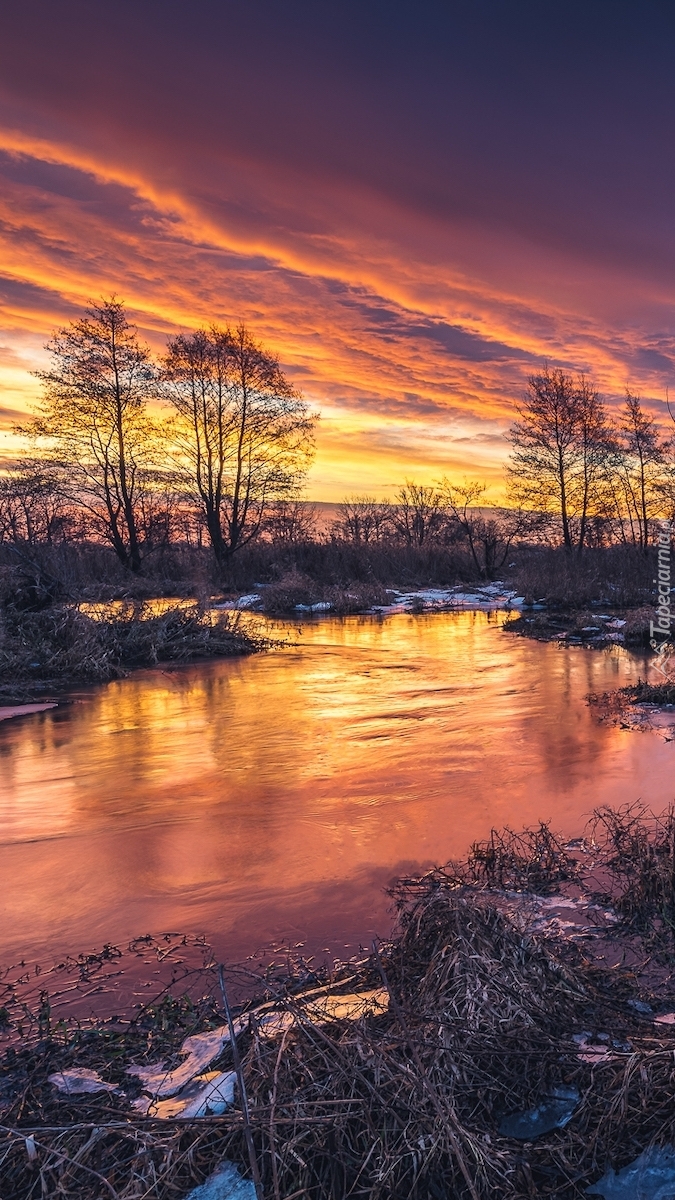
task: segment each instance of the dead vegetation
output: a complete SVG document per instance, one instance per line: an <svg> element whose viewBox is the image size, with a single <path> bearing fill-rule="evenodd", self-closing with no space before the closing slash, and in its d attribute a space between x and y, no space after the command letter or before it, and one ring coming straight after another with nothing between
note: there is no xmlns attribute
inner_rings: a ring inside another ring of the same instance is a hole
<svg viewBox="0 0 675 1200"><path fill-rule="evenodd" d="M236 618L226 613L214 614L196 602L174 605L157 616L149 603L138 601L96 616L84 612L76 604L52 604L38 611L24 610L7 603L0 611L0 695L18 701L37 695L61 690L78 683L97 683L124 676L132 667L155 666L159 662L182 663L216 657L250 653L265 646L265 641L243 628Z"/></svg>
<svg viewBox="0 0 675 1200"><path fill-rule="evenodd" d="M269 615L282 615L294 613L299 605L309 609L315 605L323 605L336 615L346 615L366 611L376 605L386 605L391 599L385 587L375 581L357 581L347 584L319 582L306 575L294 570L283 575L279 580L268 585L262 591L262 610Z"/></svg>
<svg viewBox="0 0 675 1200"><path fill-rule="evenodd" d="M617 810L607 807L596 810L590 826L590 836L609 884L598 894L601 902L610 904L621 919L622 932L640 935L649 951L665 962L675 961L675 809L671 808L657 816L649 813L642 804L625 805Z"/></svg>
<svg viewBox="0 0 675 1200"><path fill-rule="evenodd" d="M653 609L645 607L612 610L608 605L604 613L599 613L598 608L592 609L584 608L567 611L554 610L520 614L509 621L505 627L508 631L543 641L556 641L570 645L581 644L600 649L616 644L637 648L649 646L650 622L653 618Z"/></svg>
<svg viewBox="0 0 675 1200"><path fill-rule="evenodd" d="M675 713L671 711L675 706L675 684L666 678L663 683L653 684L640 680L636 683L605 693L591 693L586 697L587 701L595 710L599 721L610 721L624 728L639 731L650 731L657 730L668 740L672 740L675 730Z"/></svg>
<svg viewBox="0 0 675 1200"><path fill-rule="evenodd" d="M567 850L551 830L548 823L540 822L538 826L517 832L507 827L500 831L493 829L486 841L474 843L463 872L467 882L491 889L524 891L547 895L560 889L560 883L578 880L580 876L579 863Z"/></svg>
<svg viewBox="0 0 675 1200"><path fill-rule="evenodd" d="M675 705L675 683L667 680L658 684L651 684L640 679L637 684L620 689L620 694L625 697L628 702L635 704Z"/></svg>
<svg viewBox="0 0 675 1200"><path fill-rule="evenodd" d="M509 581L529 604L544 599L548 607L559 611L587 609L596 605L602 612L606 609L628 609L653 604L654 559L637 547L629 544L587 548L582 555L571 553L563 547L524 546L515 554Z"/></svg>
<svg viewBox="0 0 675 1200"><path fill-rule="evenodd" d="M652 1143L672 1142L675 1132L672 1098L675 1027L655 1024L633 1001L639 990L634 972L607 968L577 945L535 936L499 907L500 888L527 888L550 894L564 881L578 881L579 864L545 825L519 835L506 830L475 846L468 863L402 882L393 891L398 917L394 937L360 961L308 973L307 964L271 962L262 973L228 971L228 981L245 979L249 998L238 1010L245 1020L238 1041L248 1099L250 1131L265 1198L327 1200L345 1197L394 1198L580 1197L608 1166L621 1167ZM130 1021L51 1025L45 988L30 1023L24 1004L23 1037L5 1055L0 1078L0 1192L4 1200L52 1195L71 1200L181 1198L226 1158L250 1173L241 1101L224 1114L185 1121L142 1118L129 1106L140 1085L125 1072L129 1062L162 1062L171 1069L184 1035L224 1022L214 962L187 978L179 973L158 1002L141 1006ZM604 864L614 885L605 896L648 943L654 923L672 931L674 829L672 812L653 825L635 811L596 814L593 863ZM528 1112L560 1088L576 1098L570 1122L527 1142L503 1135L500 1123L511 1114ZM121 1088L119 1093L76 1097L61 1096L46 1079L51 1071L87 1065ZM375 988L385 1001L342 1016L336 998L347 993L371 994ZM597 1059L580 1054L579 1036L585 1031L608 1047ZM16 997L3 1016L10 1040L21 1007ZM322 1016L307 1007L308 988L326 1004ZM214 1067L232 1065L228 1045Z"/></svg>

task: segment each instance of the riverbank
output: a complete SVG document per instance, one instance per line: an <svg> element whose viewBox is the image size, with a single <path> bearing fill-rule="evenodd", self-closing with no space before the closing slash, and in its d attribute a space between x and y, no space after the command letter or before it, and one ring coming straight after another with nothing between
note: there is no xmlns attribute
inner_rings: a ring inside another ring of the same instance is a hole
<svg viewBox="0 0 675 1200"><path fill-rule="evenodd" d="M148 602L137 602L99 615L86 612L77 604L51 604L38 611L22 610L7 603L0 612L0 708L9 709L49 702L63 696L69 689L82 684L103 683L122 678L134 669L166 663L187 663L215 658L254 653L269 645L269 640L242 626L235 616L225 612L215 613L197 602L176 604L157 614Z"/></svg>
<svg viewBox="0 0 675 1200"><path fill-rule="evenodd" d="M468 861L397 883L391 892L398 918L393 936L356 961L317 967L290 955L225 971L226 993L235 1010L229 1025L216 962L181 972L151 1001L143 993L128 1016L58 1022L51 1010L48 975L31 1008L19 981L0 1009L5 1046L0 1073L0 1186L8 1200L39 1190L81 1198L186 1195L227 1161L239 1179L259 1171L264 1195L325 1198L347 1195L410 1197L581 1197L592 1183L636 1160L649 1145L674 1141L671 1076L675 1044L672 925L674 872L672 817L655 822L635 810L603 811L585 839L563 845L544 825L516 836L505 830L474 846ZM70 967L90 996L97 984L95 955ZM148 938L145 957L158 962L177 942L154 945ZM119 969L114 947L108 947L98 962Z"/></svg>
<svg viewBox="0 0 675 1200"><path fill-rule="evenodd" d="M632 608L621 607L613 608L608 607L605 611L598 611L598 607L563 610L524 611L504 626L509 632L542 641L558 642L562 645L581 645L591 648L602 649L612 645L622 645L628 648L647 648L649 644L650 621L654 619L654 608L643 606Z"/></svg>

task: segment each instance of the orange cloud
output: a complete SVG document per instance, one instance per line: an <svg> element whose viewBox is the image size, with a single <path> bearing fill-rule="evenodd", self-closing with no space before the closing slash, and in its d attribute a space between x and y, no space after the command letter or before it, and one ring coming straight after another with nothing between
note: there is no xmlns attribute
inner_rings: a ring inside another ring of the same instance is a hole
<svg viewBox="0 0 675 1200"><path fill-rule="evenodd" d="M123 296L146 337L160 350L168 333L204 322L245 320L279 357L314 405L325 412L309 491L316 499L335 500L351 489L389 491L408 474L426 482L443 474L473 474L489 480L498 499L507 446L503 436L528 373L545 359L591 372L606 393L620 395L626 383L661 391L674 347L671 337L645 339L645 325L662 317L668 296L650 280L635 281L613 264L600 272L596 263L466 219L423 215L370 187L317 178L241 157L219 167L221 178L209 187L203 174L196 187L186 171L171 183L151 160L143 171L123 155L4 128L0 133L3 187L0 202L2 341L16 352L13 364L0 367L5 409L24 411L37 392L29 371L42 360L41 344L55 327L81 311L89 298L114 291Z"/></svg>

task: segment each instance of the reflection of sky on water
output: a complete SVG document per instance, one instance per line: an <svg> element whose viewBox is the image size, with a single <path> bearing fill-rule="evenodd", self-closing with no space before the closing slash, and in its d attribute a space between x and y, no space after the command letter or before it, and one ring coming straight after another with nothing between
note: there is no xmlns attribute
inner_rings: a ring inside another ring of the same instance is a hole
<svg viewBox="0 0 675 1200"><path fill-rule="evenodd" d="M304 627L299 643L259 656L166 672L145 672L92 693L74 706L7 723L0 730L0 869L3 879L3 948L74 950L153 929L204 930L228 956L238 956L275 936L308 937L312 944L355 942L387 926L381 887L397 870L447 860L495 825L550 819L565 832L577 833L594 804L637 799L659 806L669 802L674 747L653 734L633 734L596 722L583 697L622 685L640 674L640 664L620 651L594 652L529 642L501 632L504 614L462 613L321 621Z"/></svg>

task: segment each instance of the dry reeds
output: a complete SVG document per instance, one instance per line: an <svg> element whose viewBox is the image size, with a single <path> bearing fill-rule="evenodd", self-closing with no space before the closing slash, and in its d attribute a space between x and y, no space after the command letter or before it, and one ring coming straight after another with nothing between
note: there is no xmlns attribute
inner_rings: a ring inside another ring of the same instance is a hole
<svg viewBox="0 0 675 1200"><path fill-rule="evenodd" d="M650 1143L675 1137L675 1111L672 1106L674 1030L654 1026L626 1003L628 979L619 972L603 971L523 932L482 892L437 873L401 887L396 936L364 960L327 974L309 1006L297 976L270 971L262 979L264 1006L248 1003L248 1025L239 1042L254 1150L265 1196L275 1200L321 1200L406 1198L578 1197L608 1166L623 1166ZM124 1068L129 1059L173 1062L184 1033L199 1019L211 1026L218 1017L214 1009L215 973L211 971L209 1005L174 1009L151 1008L122 1033L107 1026L23 1046L3 1068L4 1113L0 1119L0 1193L4 1200L51 1195L81 1200L112 1196L116 1200L180 1198L227 1157L249 1174L242 1111L187 1122L140 1119L129 1107L130 1086ZM503 1116L535 1107L552 1087L576 1087L580 1100L570 1123L527 1145L499 1135ZM45 1080L49 1071L89 1061L126 1091L114 1097L59 1097ZM601 1063L584 1062L572 1037L583 1030L606 1031L609 1053ZM335 997L341 993L370 992L378 987L387 1005L363 1006L358 1015L336 1016ZM262 1019L272 1006L281 1016L275 1028ZM316 1014L320 996L326 997L324 1016ZM231 1063L227 1047L219 1066Z"/></svg>
<svg viewBox="0 0 675 1200"><path fill-rule="evenodd" d="M20 698L48 688L62 688L76 682L101 682L124 676L131 667L153 666L160 662L188 662L200 659L253 652L267 643L238 624L236 617L226 613L215 614L195 602L176 605L156 616L148 603L140 601L95 617L70 604L52 605L39 612L18 610L10 605L0 611L0 692Z"/></svg>
<svg viewBox="0 0 675 1200"><path fill-rule="evenodd" d="M631 804L615 809L606 806L595 811L589 830L598 858L610 885L597 896L602 902L610 904L621 919L621 932L638 934L644 941L648 949L663 959L672 959L675 949L675 809L671 807L660 815L652 815L642 804Z"/></svg>
<svg viewBox="0 0 675 1200"><path fill-rule="evenodd" d="M315 604L326 604L330 606L330 611L337 615L346 615L362 612L374 606L387 604L390 598L384 586L374 580L345 583L332 583L318 581L296 571L291 571L262 590L261 605L264 612L271 615L291 614L300 606L310 607Z"/></svg>
<svg viewBox="0 0 675 1200"><path fill-rule="evenodd" d="M552 831L548 822L541 822L534 828L528 828L518 832L506 827L500 831L493 828L487 841L473 843L463 876L469 882L492 889L534 892L543 896L559 889L561 883L579 879L579 864Z"/></svg>

